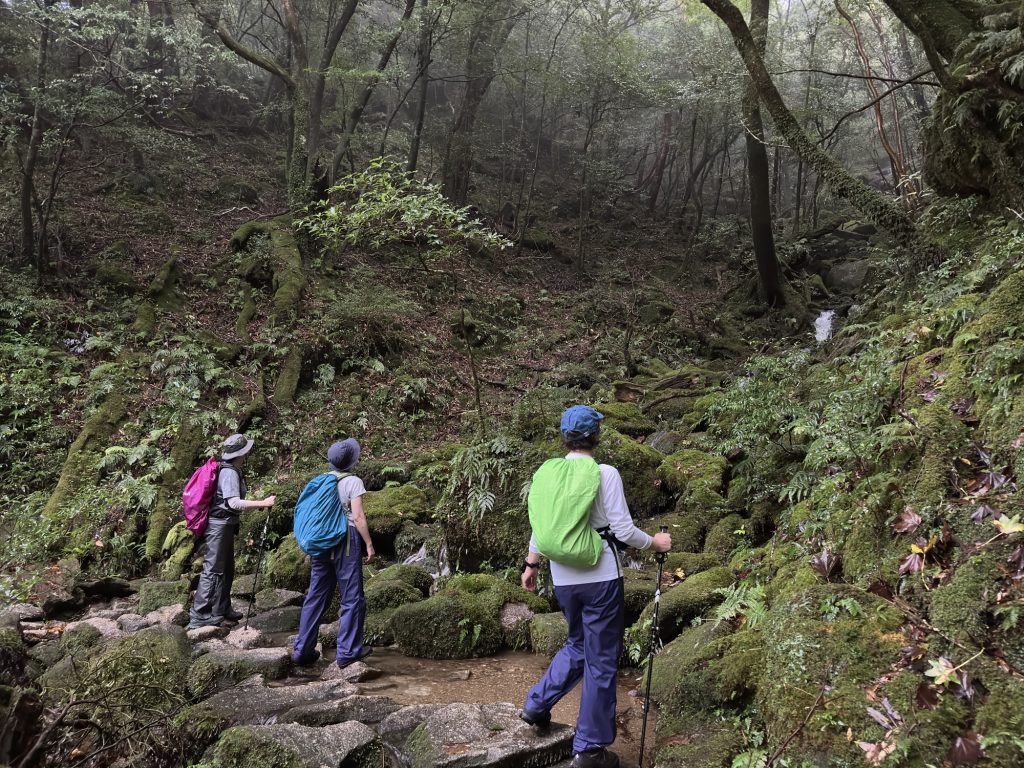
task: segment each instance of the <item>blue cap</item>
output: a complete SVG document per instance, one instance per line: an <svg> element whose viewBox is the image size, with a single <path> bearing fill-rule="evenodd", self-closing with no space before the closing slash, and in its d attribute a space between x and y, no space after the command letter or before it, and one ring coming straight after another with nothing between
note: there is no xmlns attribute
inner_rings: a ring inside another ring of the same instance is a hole
<svg viewBox="0 0 1024 768"><path fill-rule="evenodd" d="M596 410L588 406L580 405L574 405L565 411L562 416L560 429L564 433L572 432L582 437L590 436L597 431L604 416Z"/></svg>
<svg viewBox="0 0 1024 768"><path fill-rule="evenodd" d="M329 447L328 454L328 461L333 468L339 471L345 471L351 468L358 461L361 451L359 443L353 438L348 438L344 440L336 442Z"/></svg>

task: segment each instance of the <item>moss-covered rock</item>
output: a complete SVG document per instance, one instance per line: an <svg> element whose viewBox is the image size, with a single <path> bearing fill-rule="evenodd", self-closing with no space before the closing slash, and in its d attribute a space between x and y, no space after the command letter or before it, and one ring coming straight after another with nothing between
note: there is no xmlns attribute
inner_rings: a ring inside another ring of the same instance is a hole
<svg viewBox="0 0 1024 768"><path fill-rule="evenodd" d="M424 491L414 485L408 484L384 488L379 491L368 492L362 497L364 511L375 545L379 540L388 542L387 549L394 550L394 543L405 522L409 521L415 523L422 522L429 513L428 499Z"/></svg>
<svg viewBox="0 0 1024 768"><path fill-rule="evenodd" d="M215 746L208 751L203 762L213 768L309 768L313 766L336 766L340 768L376 768L382 764L383 750L372 729L358 722L349 721L343 723L313 727L287 723L259 726L237 726L225 731Z"/></svg>
<svg viewBox="0 0 1024 768"><path fill-rule="evenodd" d="M676 574L681 571L683 578L723 565L723 558L713 554L686 552L673 552L667 556L664 567L666 572ZM673 543L676 547L675 534L673 534L674 538Z"/></svg>
<svg viewBox="0 0 1024 768"><path fill-rule="evenodd" d="M731 768L733 764L733 757L744 750L743 734L737 729L702 723L691 723L690 727L698 726L696 732L689 736L684 735L678 726L670 724L667 718L663 724L659 721L658 732L664 732L675 737L668 746L660 747L657 752L656 763L660 768Z"/></svg>
<svg viewBox="0 0 1024 768"><path fill-rule="evenodd" d="M733 585L734 578L732 573L728 568L719 567L691 576L680 584L662 592L659 616L659 636L664 643L675 638L695 618L701 615L709 608L722 601L723 596L715 591ZM652 606L648 606L627 632L626 639L627 644L647 642L644 639L649 632L649 623Z"/></svg>
<svg viewBox="0 0 1024 768"><path fill-rule="evenodd" d="M644 609L654 597L656 573L650 570L640 571L629 569L624 569L623 591L624 595L624 620L627 627L637 620Z"/></svg>
<svg viewBox="0 0 1024 768"><path fill-rule="evenodd" d="M392 627L392 621L397 608L367 613L364 623L364 643L373 646L388 646L394 644L395 636Z"/></svg>
<svg viewBox="0 0 1024 768"><path fill-rule="evenodd" d="M191 570L191 562L198 549L198 541L192 533L186 528L186 521L181 520L168 530L161 547L164 558L160 566L160 576L162 581L173 582L179 580L184 572Z"/></svg>
<svg viewBox="0 0 1024 768"><path fill-rule="evenodd" d="M304 591L308 588L310 579L310 562L308 557L298 546L294 534L288 534L281 542L278 547L267 556L263 582L265 586Z"/></svg>
<svg viewBox="0 0 1024 768"><path fill-rule="evenodd" d="M658 427L653 420L642 412L638 404L634 402L604 402L595 404L594 408L606 417L602 422L602 429L611 428L624 435L635 437L643 437L655 431Z"/></svg>
<svg viewBox="0 0 1024 768"><path fill-rule="evenodd" d="M189 580L181 579L181 580L164 582L156 581L147 581L142 583L139 589L139 600L137 608L137 612L142 615L163 607L171 605L185 605L189 595Z"/></svg>
<svg viewBox="0 0 1024 768"><path fill-rule="evenodd" d="M567 622L563 614L558 612L536 614L533 618L530 625L530 644L533 652L553 657L565 644L568 638L568 629Z"/></svg>
<svg viewBox="0 0 1024 768"><path fill-rule="evenodd" d="M424 599L423 595L420 591L397 579L373 582L365 589L365 596L367 607L367 611L371 613L384 611Z"/></svg>
<svg viewBox="0 0 1024 768"><path fill-rule="evenodd" d="M722 653L716 641L728 636L729 630L726 625L707 622L700 625L683 630L681 634L665 646L655 657L651 685L652 696L659 704L660 708L670 716L690 715L698 717L724 705L724 699L718 688L715 669L711 663Z"/></svg>
<svg viewBox="0 0 1024 768"><path fill-rule="evenodd" d="M664 458L657 469L657 475L662 481L668 491L678 495L680 501L688 507L706 507L723 505L724 500L722 493L725 487L725 478L729 463L724 457L691 449L682 449Z"/></svg>
<svg viewBox="0 0 1024 768"><path fill-rule="evenodd" d="M12 686L22 682L27 660L27 649L23 643L20 631L15 621L0 626L0 686ZM4 706L0 703L0 712Z"/></svg>
<svg viewBox="0 0 1024 768"><path fill-rule="evenodd" d="M664 510L670 502L657 470L664 458L659 452L610 428L601 428L600 443L594 455L597 460L615 467L621 475L628 505L635 518L650 517Z"/></svg>
<svg viewBox="0 0 1024 768"><path fill-rule="evenodd" d="M433 584L433 578L430 573L420 566L411 564L399 564L388 567L376 574L368 584L368 589L375 583L393 581L401 582L419 591L422 596L427 596Z"/></svg>
<svg viewBox="0 0 1024 768"><path fill-rule="evenodd" d="M402 606L395 611L391 623L395 639L404 654L421 658L451 659L490 655L499 650L502 644L501 626L496 616L490 614L474 596L448 591L422 601Z"/></svg>
<svg viewBox="0 0 1024 768"><path fill-rule="evenodd" d="M708 532L704 542L704 553L725 558L739 545L749 543L750 537L747 528L747 521L738 514L730 514L713 525Z"/></svg>
<svg viewBox="0 0 1024 768"><path fill-rule="evenodd" d="M287 650L282 648L261 648L242 650L222 643L217 645L195 661L188 670L187 678L189 691L196 696L205 696L218 689L229 686L257 674L262 674L267 680L274 680L286 677L291 668L291 658Z"/></svg>

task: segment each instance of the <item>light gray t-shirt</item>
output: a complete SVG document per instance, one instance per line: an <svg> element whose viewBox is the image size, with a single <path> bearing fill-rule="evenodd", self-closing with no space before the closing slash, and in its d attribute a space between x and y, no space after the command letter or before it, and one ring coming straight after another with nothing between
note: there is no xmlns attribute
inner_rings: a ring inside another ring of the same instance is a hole
<svg viewBox="0 0 1024 768"><path fill-rule="evenodd" d="M238 521L238 512L247 508L245 497L247 493L247 486L239 471L233 466L220 466L218 470L215 503L211 509L210 516L216 518Z"/></svg>
<svg viewBox="0 0 1024 768"><path fill-rule="evenodd" d="M349 510L349 516L351 519L351 510L350 503L352 499L365 495L366 491L363 481L358 477L354 475L350 475L341 479L338 483L338 496L345 508ZM335 475L343 474L335 472Z"/></svg>

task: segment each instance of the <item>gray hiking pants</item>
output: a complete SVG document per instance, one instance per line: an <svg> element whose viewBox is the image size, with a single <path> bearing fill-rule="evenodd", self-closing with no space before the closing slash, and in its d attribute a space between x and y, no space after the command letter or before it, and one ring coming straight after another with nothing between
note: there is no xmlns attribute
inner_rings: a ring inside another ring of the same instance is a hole
<svg viewBox="0 0 1024 768"><path fill-rule="evenodd" d="M203 540L206 550L201 574L190 614L190 621L222 620L231 607L230 598L232 584L234 576L234 537L239 526L234 520L210 518Z"/></svg>

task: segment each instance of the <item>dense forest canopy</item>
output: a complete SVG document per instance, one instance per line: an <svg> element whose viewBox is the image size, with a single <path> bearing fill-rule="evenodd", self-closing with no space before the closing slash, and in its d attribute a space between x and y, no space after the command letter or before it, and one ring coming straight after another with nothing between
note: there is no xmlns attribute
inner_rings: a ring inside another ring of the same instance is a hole
<svg viewBox="0 0 1024 768"><path fill-rule="evenodd" d="M556 418L568 404L589 403L605 415L597 458L619 468L632 515L646 531L671 530L659 624L653 624L654 560L644 552L627 560L623 664L645 672L659 713L644 763L670 768L1024 765L1024 506L1016 493L1024 446L1024 33L1022 0L22 0L0 0L0 766L70 766L429 765L478 759L482 732L517 739L523 724L496 703L448 712L468 731L446 741L428 728L387 731L383 719L411 711L347 680L297 678L287 651L311 569L292 532L295 500L337 438L359 438L367 520L380 557L366 568L366 643L439 665L441 679L471 697L476 678L456 664L495 654L554 654L567 630L550 592L527 594L517 582L529 529L526 501L534 469L562 449ZM246 470L253 491L279 503L244 514L234 560L240 605L255 609L253 634L183 631L202 553L182 518L181 491L193 471L235 431L256 439ZM639 700L619 695L622 762L636 764ZM504 761L560 765L569 742L558 732ZM323 649L338 640L321 627Z"/></svg>

